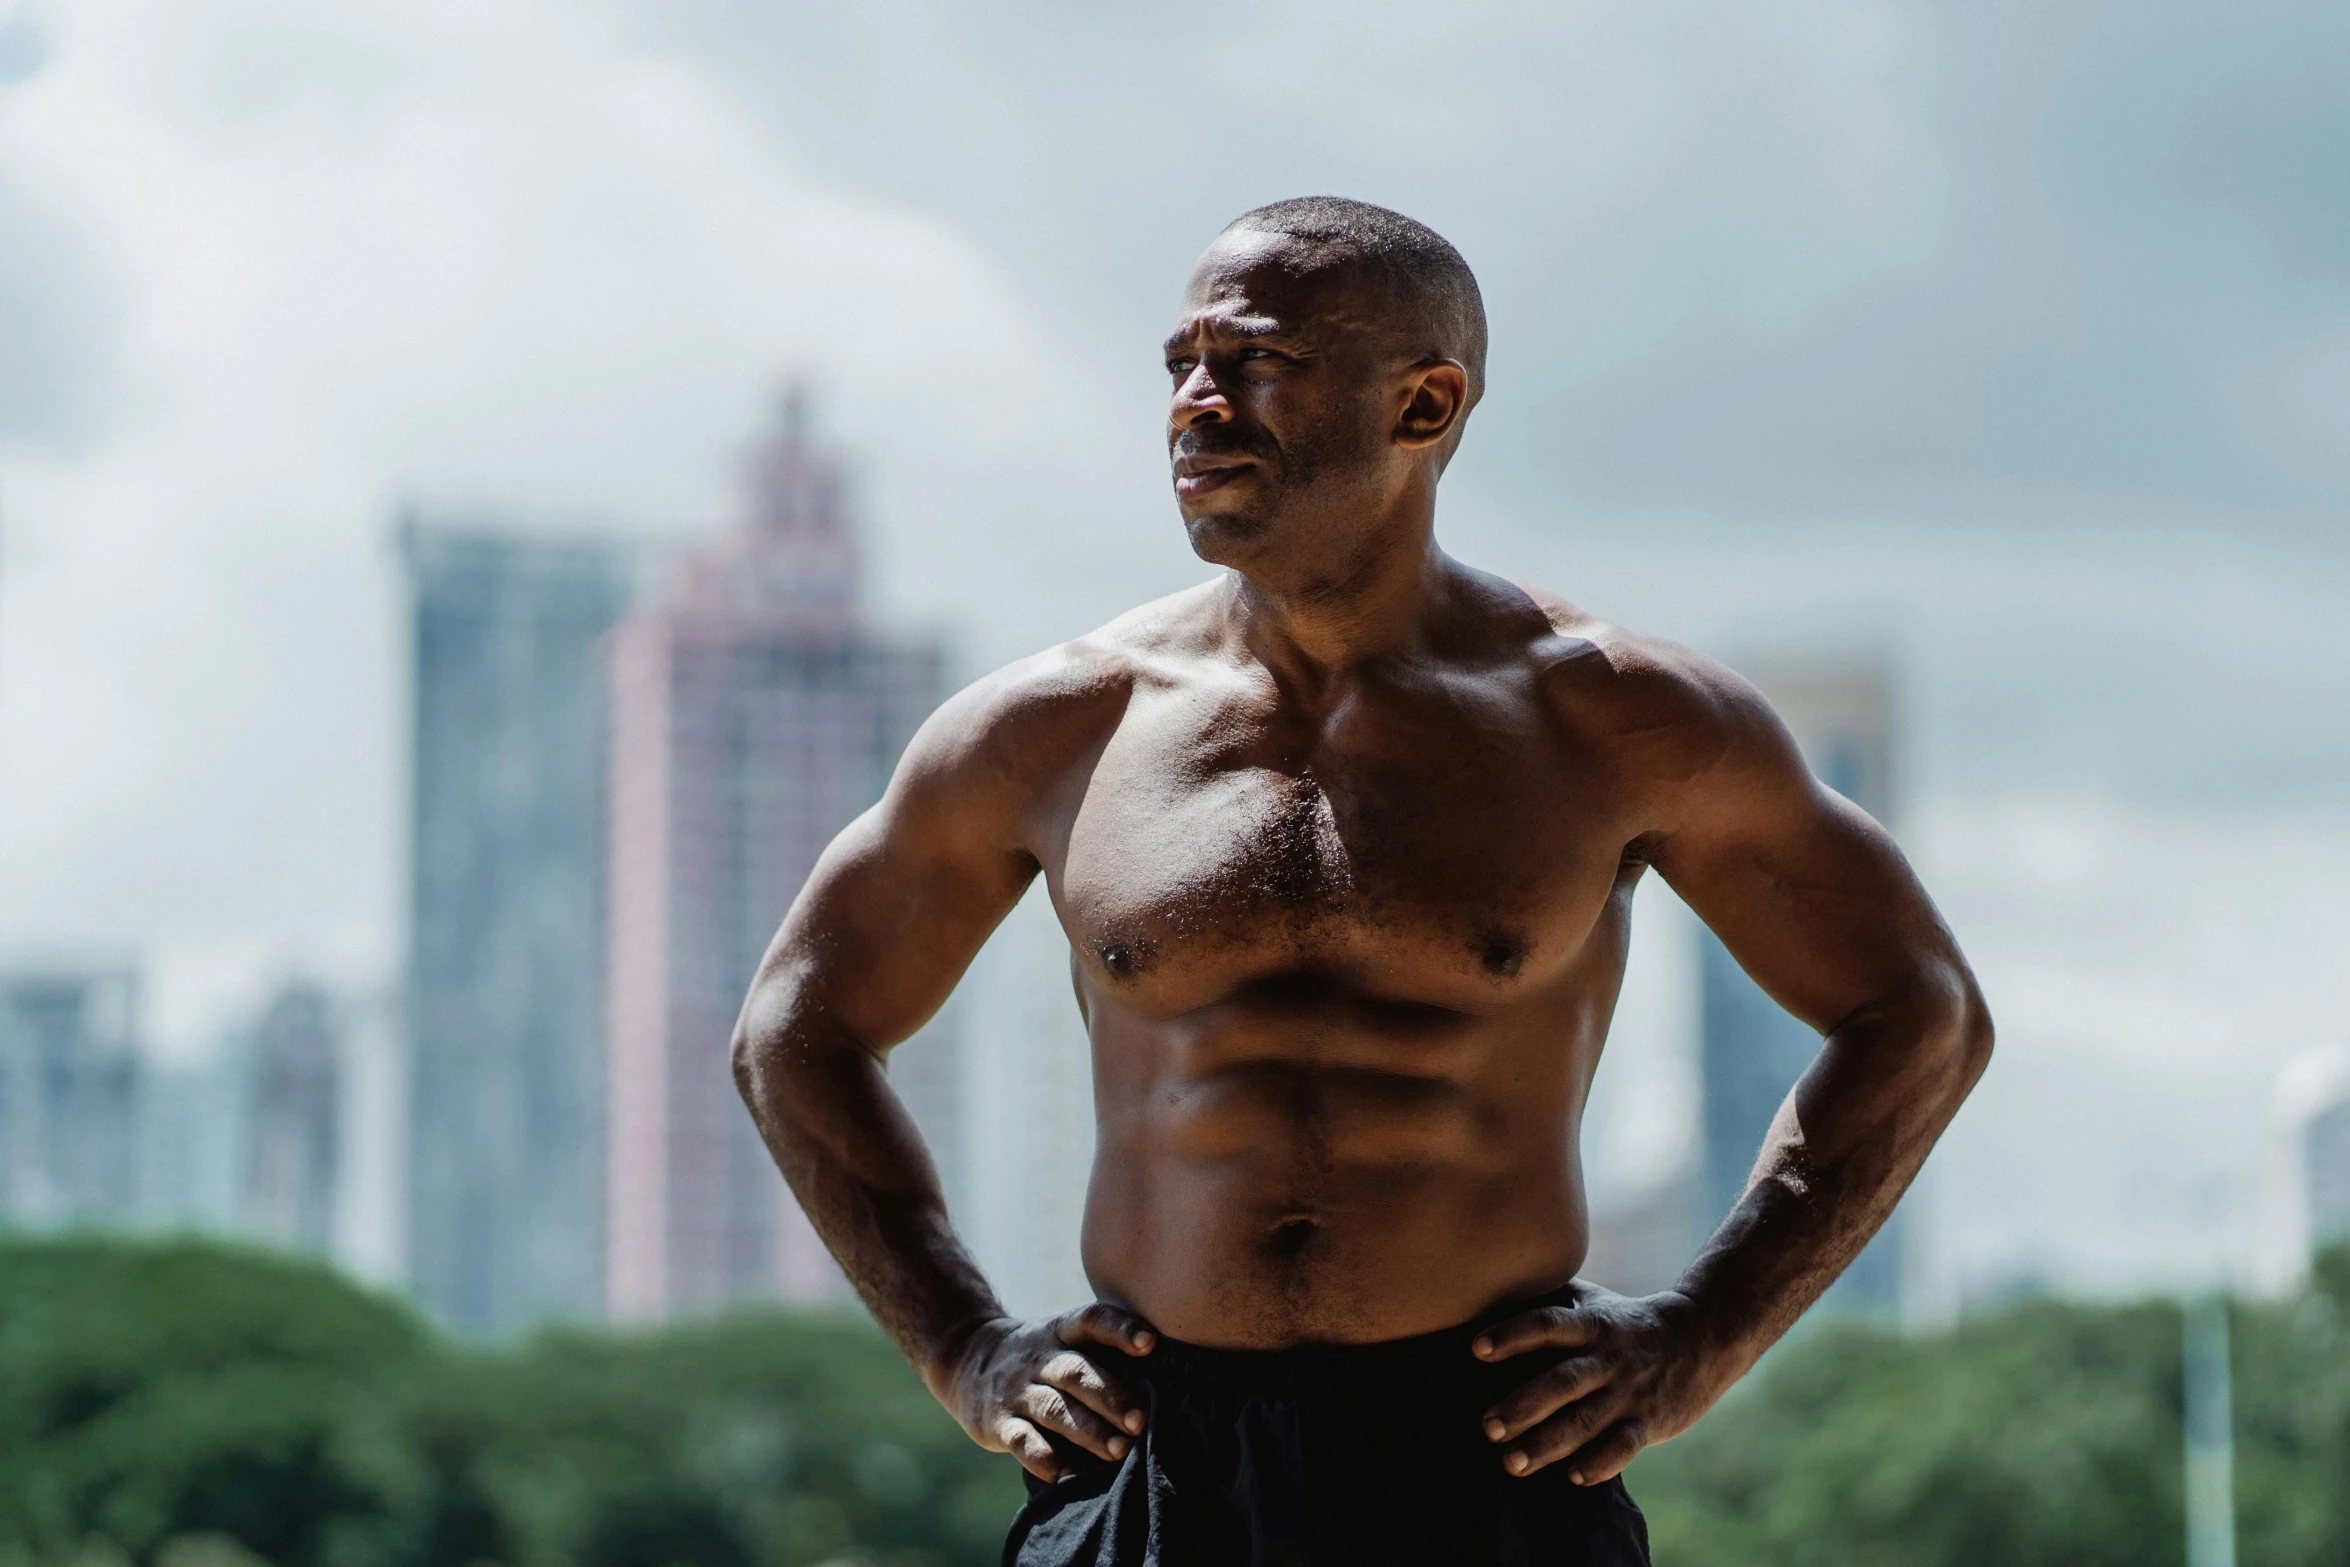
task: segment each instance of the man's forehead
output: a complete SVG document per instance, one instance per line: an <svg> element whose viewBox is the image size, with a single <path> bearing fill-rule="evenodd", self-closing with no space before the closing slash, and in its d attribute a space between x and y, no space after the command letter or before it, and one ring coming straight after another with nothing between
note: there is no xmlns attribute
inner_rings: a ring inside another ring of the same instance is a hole
<svg viewBox="0 0 2350 1567"><path fill-rule="evenodd" d="M1314 330L1341 332L1364 323L1352 297L1359 292L1341 269L1318 264L1309 247L1287 234L1238 228L1218 237L1196 264L1185 289L1175 335L1180 338L1198 330L1241 336Z"/></svg>

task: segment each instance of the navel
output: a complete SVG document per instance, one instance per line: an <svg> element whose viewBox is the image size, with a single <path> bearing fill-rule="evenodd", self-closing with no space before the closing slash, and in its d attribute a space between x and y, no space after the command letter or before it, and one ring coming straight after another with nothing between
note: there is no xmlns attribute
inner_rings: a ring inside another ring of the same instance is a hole
<svg viewBox="0 0 2350 1567"><path fill-rule="evenodd" d="M1317 1237L1319 1226L1310 1218L1299 1217L1286 1220L1276 1225L1269 1238L1269 1251L1276 1259L1289 1260L1301 1256Z"/></svg>

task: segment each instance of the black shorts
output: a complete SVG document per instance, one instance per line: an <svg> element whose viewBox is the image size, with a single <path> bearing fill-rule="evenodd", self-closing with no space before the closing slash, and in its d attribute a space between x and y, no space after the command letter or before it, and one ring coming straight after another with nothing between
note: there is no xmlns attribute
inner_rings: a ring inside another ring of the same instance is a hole
<svg viewBox="0 0 2350 1567"><path fill-rule="evenodd" d="M1120 1463L1080 1458L1082 1468L1049 1487L1033 1478L1004 1550L1005 1567L1549 1567L1648 1567L1646 1523L1618 1480L1577 1487L1559 1462L1524 1478L1509 1476L1481 1426L1482 1414L1510 1390L1562 1356L1555 1351L1488 1365L1468 1350L1480 1323L1379 1345L1225 1352L1164 1340L1146 1357L1104 1359L1146 1402L1149 1424Z"/></svg>

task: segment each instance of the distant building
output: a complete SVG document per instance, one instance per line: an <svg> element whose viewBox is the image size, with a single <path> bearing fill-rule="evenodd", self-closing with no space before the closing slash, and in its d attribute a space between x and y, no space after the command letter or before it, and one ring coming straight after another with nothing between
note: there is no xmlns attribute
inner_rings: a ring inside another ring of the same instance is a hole
<svg viewBox="0 0 2350 1567"><path fill-rule="evenodd" d="M404 1282L400 1171L405 1115L396 1009L381 991L342 992L296 978L276 987L251 1016L223 1032L200 1058L148 1062L142 1067L138 1119L139 1219L145 1227L226 1232L325 1255L359 1276L389 1286Z"/></svg>
<svg viewBox="0 0 2350 1567"><path fill-rule="evenodd" d="M1602 1208L1594 1203L1590 1217L1587 1253L1577 1275L1623 1294L1651 1294L1670 1289L1685 1271L1693 1255L1687 1184L1679 1180L1628 1193Z"/></svg>
<svg viewBox="0 0 2350 1567"><path fill-rule="evenodd" d="M613 656L610 987L611 1044L610 1305L616 1317L641 1321L749 1297L839 1298L845 1283L783 1186L737 1097L726 1059L730 1033L761 954L827 841L878 798L908 738L941 697L942 656L935 644L892 641L864 623L856 606L858 559L837 459L812 439L802 399L787 395L775 426L751 451L743 521L727 538L683 560L663 594L616 632ZM892 1055L891 1075L951 1177L958 1161L955 1058L946 1026L937 1022Z"/></svg>
<svg viewBox="0 0 2350 1567"><path fill-rule="evenodd" d="M173 1230L233 1231L237 1228L244 1171L244 1133L249 1107L240 1061L232 1060L231 1042L225 1041L201 1059L152 1061L142 1069L138 1111L138 1215L143 1226Z"/></svg>
<svg viewBox="0 0 2350 1567"><path fill-rule="evenodd" d="M408 1264L414 1294L447 1323L476 1334L508 1331L549 1315L596 1316L603 1309L605 841L609 706L607 636L632 599L637 557L620 545L410 519L400 531L412 598L413 739L407 992Z"/></svg>
<svg viewBox="0 0 2350 1567"><path fill-rule="evenodd" d="M1587 1252L1578 1274L1627 1295L1653 1293L1675 1284L1697 1248L1700 1101L1697 920L1659 878L1643 877L1633 901L1627 958L1602 1058L1576 1126L1589 1222Z"/></svg>
<svg viewBox="0 0 2350 1567"><path fill-rule="evenodd" d="M1787 1013L1747 976L1716 936L1700 934L1702 1130L1701 1233L1708 1232L1738 1201L1777 1108L1820 1048L1820 1036ZM1785 657L1759 660L1740 666L1778 710L1820 780L1886 824L1895 812L1893 692L1889 672L1877 661ZM1891 1314L1901 1306L1905 1222L1898 1211L1832 1290L1833 1305Z"/></svg>
<svg viewBox="0 0 2350 1567"><path fill-rule="evenodd" d="M135 1216L138 1192L139 980L129 962L28 962L0 968L0 1216L19 1224L52 1225L127 1221Z"/></svg>
<svg viewBox="0 0 2350 1567"><path fill-rule="evenodd" d="M2313 1252L2330 1245L2350 1242L2350 1044L2311 1049L2291 1059L2279 1075L2271 1107L2271 1158L2260 1210L2259 1282L2270 1291L2286 1291L2303 1279Z"/></svg>
<svg viewBox="0 0 2350 1567"><path fill-rule="evenodd" d="M1063 1311L1093 1298L1081 1261L1081 1226L1096 1147L1090 1040L1073 992L1071 947L1040 876L987 942L958 995L967 998L960 1043L967 1055L965 1184L952 1217L1007 1309L1024 1316Z"/></svg>
<svg viewBox="0 0 2350 1567"><path fill-rule="evenodd" d="M342 1022L327 991L313 983L294 980L276 992L242 1046L246 1095L239 1217L241 1228L285 1245L324 1254L334 1251L342 1174Z"/></svg>
<svg viewBox="0 0 2350 1567"><path fill-rule="evenodd" d="M2350 1240L2350 1084L2344 1084L2344 1090L2329 1103L2317 1108L2304 1124L2300 1153L2308 1241L2312 1249Z"/></svg>
<svg viewBox="0 0 2350 1567"><path fill-rule="evenodd" d="M335 1013L339 1050L337 1160L334 1256L353 1275L385 1286L403 1286L407 1283L408 1117L410 1108L403 1006L397 988L337 992Z"/></svg>

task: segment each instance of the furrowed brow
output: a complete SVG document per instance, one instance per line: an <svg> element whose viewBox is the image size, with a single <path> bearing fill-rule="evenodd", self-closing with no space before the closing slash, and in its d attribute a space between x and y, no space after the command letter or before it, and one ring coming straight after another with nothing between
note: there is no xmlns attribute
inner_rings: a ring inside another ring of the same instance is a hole
<svg viewBox="0 0 2350 1567"><path fill-rule="evenodd" d="M1174 355L1200 339L1217 340L1248 340L1291 337L1293 333L1281 323L1266 317L1208 317L1196 321L1168 337L1163 346L1163 354Z"/></svg>

